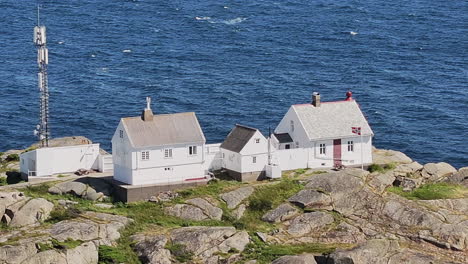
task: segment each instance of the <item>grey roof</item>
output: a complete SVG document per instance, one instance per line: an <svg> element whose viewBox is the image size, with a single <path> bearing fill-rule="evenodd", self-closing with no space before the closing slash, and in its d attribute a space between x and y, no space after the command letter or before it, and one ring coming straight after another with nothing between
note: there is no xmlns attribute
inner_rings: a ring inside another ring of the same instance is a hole
<svg viewBox="0 0 468 264"><path fill-rule="evenodd" d="M310 104L294 105L292 106L301 122L310 140L325 138L339 138L356 136L358 135L352 133L352 127L361 127L361 131L362 135L373 135L373 133L359 106L355 100L348 100L350 101L326 102L322 102L320 106L316 107Z"/></svg>
<svg viewBox="0 0 468 264"><path fill-rule="evenodd" d="M290 133L281 133L279 134L274 134L274 136L278 139L279 143L286 143L293 142L292 138L291 137L289 134Z"/></svg>
<svg viewBox="0 0 468 264"><path fill-rule="evenodd" d="M185 112L187 113L164 114L154 115L152 121L143 121L140 116L136 117L132 117L122 118L123 125L128 134L131 143L133 147L138 148L158 146L194 143L205 143L205 138L198 121L194 112Z"/></svg>
<svg viewBox="0 0 468 264"><path fill-rule="evenodd" d="M236 125L231 131L223 142L220 147L231 151L239 153L257 131L257 129L252 128L248 127L237 124Z"/></svg>

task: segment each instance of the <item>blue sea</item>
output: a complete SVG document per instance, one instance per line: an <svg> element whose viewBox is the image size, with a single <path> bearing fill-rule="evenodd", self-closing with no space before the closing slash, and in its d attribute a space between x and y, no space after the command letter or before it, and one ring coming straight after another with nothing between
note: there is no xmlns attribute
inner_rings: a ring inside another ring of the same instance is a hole
<svg viewBox="0 0 468 264"><path fill-rule="evenodd" d="M41 24L47 25L49 56L49 85L51 92L51 132L53 137L82 135L102 144L109 151L111 137L121 117L139 115L145 104L145 96L153 97L153 111L157 113L196 111L208 142L221 142L236 123L257 127L267 134L269 127L275 127L292 104L309 102L313 91L321 92L322 101L342 100L349 88L365 113L375 133L374 141L375 147L400 150L421 163L445 161L457 167L468 166L468 1L397 0L393 1L370 0L302 1L291 0L275 1L229 1L83 0L41 1ZM38 121L38 98L36 52L32 40L33 28L36 24L36 1L0 0L0 150L25 147L36 141L33 131Z"/></svg>

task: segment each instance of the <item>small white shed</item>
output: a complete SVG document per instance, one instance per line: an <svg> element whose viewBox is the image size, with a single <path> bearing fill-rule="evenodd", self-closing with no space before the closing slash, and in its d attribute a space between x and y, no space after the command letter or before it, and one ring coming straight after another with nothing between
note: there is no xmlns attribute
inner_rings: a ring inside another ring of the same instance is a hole
<svg viewBox="0 0 468 264"><path fill-rule="evenodd" d="M50 147L40 148L20 154L20 171L23 175L27 175L29 177L33 177L50 176L55 174L76 172L78 169L95 170L100 170L99 161L100 149L98 144L87 144L85 145L80 145L57 147Z"/></svg>

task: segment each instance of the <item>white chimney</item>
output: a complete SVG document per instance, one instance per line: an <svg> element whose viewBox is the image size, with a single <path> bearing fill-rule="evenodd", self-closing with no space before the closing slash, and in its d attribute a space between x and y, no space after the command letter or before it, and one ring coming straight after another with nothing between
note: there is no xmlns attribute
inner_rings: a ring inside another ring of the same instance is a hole
<svg viewBox="0 0 468 264"><path fill-rule="evenodd" d="M313 92L312 97L312 105L316 107L320 107L320 94L317 92Z"/></svg>

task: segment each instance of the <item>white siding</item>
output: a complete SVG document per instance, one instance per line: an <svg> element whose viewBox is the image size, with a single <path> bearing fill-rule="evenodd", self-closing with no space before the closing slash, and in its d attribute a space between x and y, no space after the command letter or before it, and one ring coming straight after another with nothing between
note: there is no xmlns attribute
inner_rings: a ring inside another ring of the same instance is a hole
<svg viewBox="0 0 468 264"><path fill-rule="evenodd" d="M309 138L300 121L293 107L290 107L288 111L275 129L275 133L279 134L282 133L289 133L294 142L290 143L292 148L296 148L296 142L300 143L299 144L299 148L305 148L310 146ZM291 130L291 121L295 122L294 123L294 131ZM285 144L281 144L280 149L284 149Z"/></svg>
<svg viewBox="0 0 468 264"><path fill-rule="evenodd" d="M221 151L223 159L223 168L224 168L238 172L241 172L242 168L241 167L241 159L242 155L238 153L228 150L221 148Z"/></svg>
<svg viewBox="0 0 468 264"><path fill-rule="evenodd" d="M221 144L217 143L219 144L209 144L205 145L204 152L205 150L205 157L204 168L207 172L208 171L218 170L222 168L222 154L220 148Z"/></svg>
<svg viewBox="0 0 468 264"><path fill-rule="evenodd" d="M20 164L24 164L20 168L21 172L27 174L29 170L35 169L36 173L36 176L49 176L55 174L74 172L79 169L98 169L99 165L98 159L99 151L99 144L90 144L86 145L81 145L60 147L42 148L31 151L20 155Z"/></svg>

